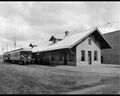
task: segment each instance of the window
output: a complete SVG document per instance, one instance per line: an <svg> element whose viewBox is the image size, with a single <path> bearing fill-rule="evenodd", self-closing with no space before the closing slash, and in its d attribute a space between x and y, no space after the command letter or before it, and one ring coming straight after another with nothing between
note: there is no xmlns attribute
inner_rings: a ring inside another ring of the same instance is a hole
<svg viewBox="0 0 120 96"><path fill-rule="evenodd" d="M103 56L101 56L101 63L103 63Z"/></svg>
<svg viewBox="0 0 120 96"><path fill-rule="evenodd" d="M74 57L72 53L69 53L69 61L72 62L74 61Z"/></svg>
<svg viewBox="0 0 120 96"><path fill-rule="evenodd" d="M59 61L63 61L63 57L61 53L59 56Z"/></svg>
<svg viewBox="0 0 120 96"><path fill-rule="evenodd" d="M88 41L88 45L91 45L91 39L89 37Z"/></svg>
<svg viewBox="0 0 120 96"><path fill-rule="evenodd" d="M81 50L81 61L85 61L85 50Z"/></svg>
<svg viewBox="0 0 120 96"><path fill-rule="evenodd" d="M55 61L55 57L53 56L51 56L51 61Z"/></svg>
<svg viewBox="0 0 120 96"><path fill-rule="evenodd" d="M97 51L94 51L94 60L97 61Z"/></svg>

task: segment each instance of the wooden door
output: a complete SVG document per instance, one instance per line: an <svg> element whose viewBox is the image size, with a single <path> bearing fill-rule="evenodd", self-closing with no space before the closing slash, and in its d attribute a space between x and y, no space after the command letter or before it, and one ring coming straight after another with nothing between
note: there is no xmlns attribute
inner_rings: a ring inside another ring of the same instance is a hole
<svg viewBox="0 0 120 96"><path fill-rule="evenodd" d="M92 52L90 51L88 51L88 64L91 65L92 63Z"/></svg>

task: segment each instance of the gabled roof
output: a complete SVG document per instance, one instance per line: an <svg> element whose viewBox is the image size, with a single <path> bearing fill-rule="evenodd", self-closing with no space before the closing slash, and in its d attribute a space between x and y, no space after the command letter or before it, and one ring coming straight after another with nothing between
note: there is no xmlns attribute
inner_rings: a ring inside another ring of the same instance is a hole
<svg viewBox="0 0 120 96"><path fill-rule="evenodd" d="M103 35L104 34L115 32L119 30L120 30L120 22L118 21L114 22L109 22L105 24L101 25L100 25L97 27L100 31Z"/></svg>
<svg viewBox="0 0 120 96"><path fill-rule="evenodd" d="M50 41L52 41L54 39L60 40L64 39L64 36L62 35L54 36L52 35L49 40Z"/></svg>
<svg viewBox="0 0 120 96"><path fill-rule="evenodd" d="M98 28L102 34L106 34L114 32L119 31L120 29L107 28Z"/></svg>
<svg viewBox="0 0 120 96"><path fill-rule="evenodd" d="M58 39L64 39L65 35L66 34L62 34L60 35L59 35L54 36Z"/></svg>
<svg viewBox="0 0 120 96"><path fill-rule="evenodd" d="M39 48L34 48L33 52L34 50L34 52L39 51L40 52L54 50L62 49L67 48L71 48L81 41L82 40L97 30L97 31L99 35L100 36L101 36L102 43L103 41L106 45L102 47L105 48L103 47L108 48L113 48L111 46L107 41L102 35L98 29L99 28L92 28L92 29L87 31L78 33L76 34L70 35L64 38L63 40L56 43L52 45L42 48L38 49Z"/></svg>
<svg viewBox="0 0 120 96"><path fill-rule="evenodd" d="M57 39L52 35L50 39L48 40L50 41L54 41L52 40Z"/></svg>

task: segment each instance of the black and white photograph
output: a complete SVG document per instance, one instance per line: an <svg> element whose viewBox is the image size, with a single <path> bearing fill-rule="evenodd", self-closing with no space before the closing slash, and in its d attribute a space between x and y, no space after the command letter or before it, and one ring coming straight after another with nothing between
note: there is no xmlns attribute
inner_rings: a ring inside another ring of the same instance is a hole
<svg viewBox="0 0 120 96"><path fill-rule="evenodd" d="M120 2L108 1L110 2L104 1L51 1L53 2L47 1L9 1L0 1L0 95L3 94L63 94L69 95L78 94L120 94Z"/></svg>

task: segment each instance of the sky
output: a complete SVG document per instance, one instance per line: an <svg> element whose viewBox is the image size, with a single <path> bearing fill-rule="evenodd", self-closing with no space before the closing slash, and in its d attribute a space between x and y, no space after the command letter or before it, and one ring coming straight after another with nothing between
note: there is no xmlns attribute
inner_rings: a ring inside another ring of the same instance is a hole
<svg viewBox="0 0 120 96"><path fill-rule="evenodd" d="M35 44L42 48L43 47L49 44L49 38L53 35L57 35L64 34L65 31L73 32L74 33L78 31L84 31L92 27L94 27L99 26L101 29L103 33L113 30L120 29L120 11L119 13L120 7L120 2L69 2L32 2L28 1L30 2L0 2L0 53L10 50L14 50L14 40L16 37L16 48L24 47L28 47L30 43ZM107 23L109 22L110 24Z"/></svg>

